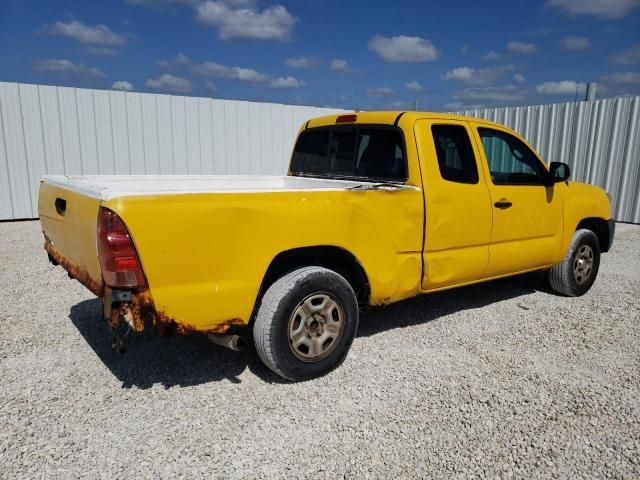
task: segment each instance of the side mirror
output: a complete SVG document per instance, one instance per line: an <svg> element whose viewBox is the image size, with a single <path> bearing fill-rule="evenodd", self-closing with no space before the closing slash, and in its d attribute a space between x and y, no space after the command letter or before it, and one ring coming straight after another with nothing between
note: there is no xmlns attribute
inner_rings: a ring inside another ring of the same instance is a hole
<svg viewBox="0 0 640 480"><path fill-rule="evenodd" d="M568 180L570 174L570 170L569 166L565 163L559 162L551 162L549 171L548 176L548 186L551 186L556 183L562 182Z"/></svg>

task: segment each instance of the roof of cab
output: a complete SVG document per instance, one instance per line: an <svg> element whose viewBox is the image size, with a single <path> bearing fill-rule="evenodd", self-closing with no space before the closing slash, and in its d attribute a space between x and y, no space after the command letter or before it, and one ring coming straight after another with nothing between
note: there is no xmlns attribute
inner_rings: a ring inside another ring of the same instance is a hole
<svg viewBox="0 0 640 480"><path fill-rule="evenodd" d="M474 117L469 117L460 115L437 112L396 111L374 111L370 112L347 112L314 118L302 126L306 128L335 125L338 117L345 115L357 115L356 121L344 123L347 124L385 124L392 125L397 124L398 119L414 121L420 119L434 119L447 120L470 121L478 122L491 125L501 125L497 123Z"/></svg>

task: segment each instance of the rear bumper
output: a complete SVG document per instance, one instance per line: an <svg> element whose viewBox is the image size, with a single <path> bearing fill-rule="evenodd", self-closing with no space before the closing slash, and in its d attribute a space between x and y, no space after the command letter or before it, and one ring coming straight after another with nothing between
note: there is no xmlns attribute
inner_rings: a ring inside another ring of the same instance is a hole
<svg viewBox="0 0 640 480"><path fill-rule="evenodd" d="M103 317L115 332L123 321L135 332L139 333L153 326L160 335L167 333L187 334L197 331L193 326L178 322L156 309L151 294L147 288L130 290L124 289L115 289L105 286L102 294L103 306Z"/></svg>

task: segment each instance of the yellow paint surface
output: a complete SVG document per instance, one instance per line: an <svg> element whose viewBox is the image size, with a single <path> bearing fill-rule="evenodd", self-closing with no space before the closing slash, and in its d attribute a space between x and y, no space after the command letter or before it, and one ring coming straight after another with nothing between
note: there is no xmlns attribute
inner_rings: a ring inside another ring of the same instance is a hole
<svg viewBox="0 0 640 480"><path fill-rule="evenodd" d="M399 191L367 190L167 194L152 196L122 196L104 202L66 191L73 208L62 217L51 207L61 188L42 184L40 194L40 216L45 233L66 256L100 279L95 237L98 206L102 205L113 210L125 221L138 250L156 308L169 317L203 331L236 318L248 324L264 276L272 260L281 252L301 247L333 246L348 250L364 268L371 288L370 304L390 303L419 294L543 267L562 260L579 220L588 217L611 218L609 200L601 189L572 182L529 191L515 186L492 186L476 128L480 125L502 128L493 123L449 115L406 112L397 123L404 131L409 171L408 188ZM433 123L464 125L471 138L481 179L477 185L458 184L440 179L430 128ZM393 124L399 112L358 113L357 123ZM503 196L513 199L515 208L497 212L492 203ZM335 124L336 115L310 120L308 127ZM423 251L423 222L426 217L426 228Z"/></svg>

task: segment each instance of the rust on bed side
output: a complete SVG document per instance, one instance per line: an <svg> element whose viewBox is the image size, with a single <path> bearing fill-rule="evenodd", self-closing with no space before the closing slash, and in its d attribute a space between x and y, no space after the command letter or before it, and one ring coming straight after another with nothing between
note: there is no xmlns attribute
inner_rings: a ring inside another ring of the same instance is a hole
<svg viewBox="0 0 640 480"><path fill-rule="evenodd" d="M174 333L183 335L197 332L206 333L224 333L233 325L245 325L241 318L233 318L204 331L198 330L192 325L175 319L167 315L161 310L156 308L151 294L148 289L143 289L132 293L131 302L122 303L119 308L119 317L124 318L134 331L141 332L145 329L145 325L153 325L157 331L159 335L162 335Z"/></svg>
<svg viewBox="0 0 640 480"><path fill-rule="evenodd" d="M78 281L96 295L100 297L102 296L104 287L102 279L98 280L94 279L85 268L75 264L59 252L50 242L45 240L44 248L50 257L67 271L71 277Z"/></svg>
<svg viewBox="0 0 640 480"><path fill-rule="evenodd" d="M245 322L239 318L233 318L226 320L222 323L216 325L207 331L207 333L221 334L227 332L231 326L246 326Z"/></svg>

